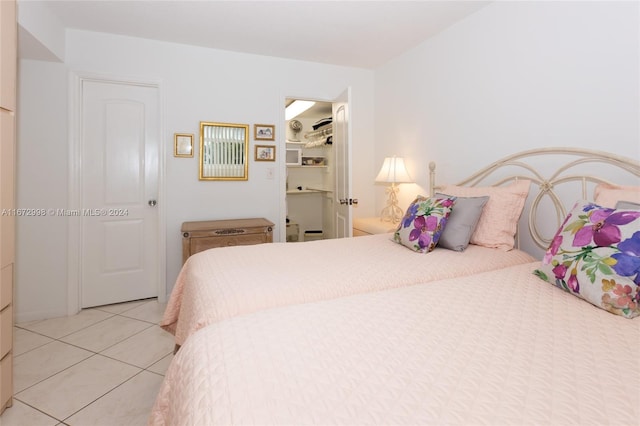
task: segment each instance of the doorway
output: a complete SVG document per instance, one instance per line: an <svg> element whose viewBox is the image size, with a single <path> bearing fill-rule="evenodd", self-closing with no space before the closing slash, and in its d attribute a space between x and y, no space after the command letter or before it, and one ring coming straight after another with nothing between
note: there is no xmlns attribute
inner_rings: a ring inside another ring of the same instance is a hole
<svg viewBox="0 0 640 426"><path fill-rule="evenodd" d="M341 202L349 192L351 179L349 173L349 134L346 130L348 126L348 90L346 95L333 102L293 98L285 99L286 177L286 242L299 242L346 237L350 236L350 205Z"/></svg>

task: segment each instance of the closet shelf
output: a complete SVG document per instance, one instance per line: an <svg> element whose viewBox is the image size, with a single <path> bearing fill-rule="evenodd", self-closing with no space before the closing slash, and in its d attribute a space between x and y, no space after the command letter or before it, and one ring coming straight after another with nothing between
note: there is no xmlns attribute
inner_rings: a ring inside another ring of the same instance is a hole
<svg viewBox="0 0 640 426"><path fill-rule="evenodd" d="M286 191L286 194L290 195L297 194L304 194L325 193L329 193L333 192L333 191L321 189L310 188L306 188L306 189L299 190L295 189L291 189Z"/></svg>

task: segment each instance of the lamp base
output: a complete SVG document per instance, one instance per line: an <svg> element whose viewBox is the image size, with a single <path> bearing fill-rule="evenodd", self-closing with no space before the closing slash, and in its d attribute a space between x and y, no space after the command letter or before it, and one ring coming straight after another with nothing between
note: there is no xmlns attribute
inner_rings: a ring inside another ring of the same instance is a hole
<svg viewBox="0 0 640 426"><path fill-rule="evenodd" d="M397 194L399 189L396 185L392 183L390 187L385 190L389 195L386 206L381 212L381 221L394 223L394 224L399 222L403 216L403 212L398 205Z"/></svg>

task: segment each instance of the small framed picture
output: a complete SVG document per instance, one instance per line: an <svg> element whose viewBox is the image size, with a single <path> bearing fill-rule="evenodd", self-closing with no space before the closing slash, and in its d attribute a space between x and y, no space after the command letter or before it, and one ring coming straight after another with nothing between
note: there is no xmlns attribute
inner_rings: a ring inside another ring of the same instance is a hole
<svg viewBox="0 0 640 426"><path fill-rule="evenodd" d="M194 154L193 149L193 134L174 133L174 157L193 157Z"/></svg>
<svg viewBox="0 0 640 426"><path fill-rule="evenodd" d="M255 161L275 161L275 153L276 147L271 145L255 145Z"/></svg>
<svg viewBox="0 0 640 426"><path fill-rule="evenodd" d="M258 124L254 124L254 140L268 140L272 141L275 140L275 125Z"/></svg>

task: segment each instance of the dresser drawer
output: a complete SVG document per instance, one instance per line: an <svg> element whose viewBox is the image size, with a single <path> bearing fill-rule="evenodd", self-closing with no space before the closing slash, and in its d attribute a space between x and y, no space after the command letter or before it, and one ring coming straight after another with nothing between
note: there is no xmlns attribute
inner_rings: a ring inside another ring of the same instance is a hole
<svg viewBox="0 0 640 426"><path fill-rule="evenodd" d="M12 334L13 330L12 323L13 310L11 305L0 312L0 358L4 357L12 348L12 342L13 338Z"/></svg>
<svg viewBox="0 0 640 426"><path fill-rule="evenodd" d="M4 267L0 272L0 310L4 309L7 306L12 302L13 282L13 263Z"/></svg>
<svg viewBox="0 0 640 426"><path fill-rule="evenodd" d="M12 405L12 398L13 382L12 367L13 358L11 353L0 360L0 414L7 407Z"/></svg>
<svg viewBox="0 0 640 426"><path fill-rule="evenodd" d="M246 234L248 235L243 235L219 237L210 237L190 238L190 250L192 254L212 248L229 246L246 245L260 244L269 242L266 234Z"/></svg>

